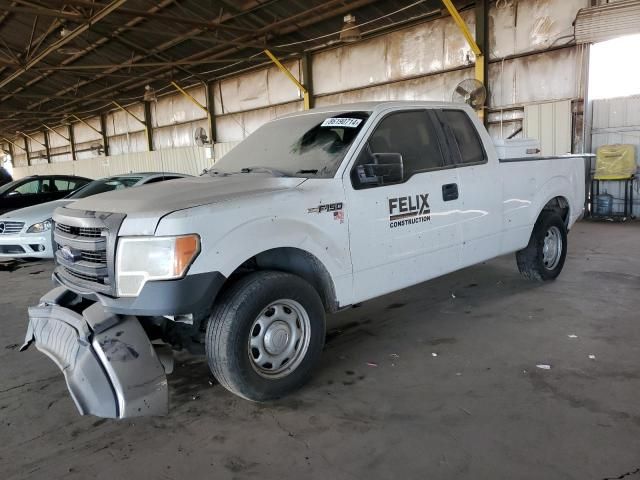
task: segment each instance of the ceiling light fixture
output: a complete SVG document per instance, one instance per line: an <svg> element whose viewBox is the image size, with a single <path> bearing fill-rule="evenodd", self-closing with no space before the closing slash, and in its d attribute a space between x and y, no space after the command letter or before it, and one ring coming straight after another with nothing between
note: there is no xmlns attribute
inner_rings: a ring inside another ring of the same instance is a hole
<svg viewBox="0 0 640 480"><path fill-rule="evenodd" d="M350 14L343 17L344 23L339 35L340 41L348 43L355 42L361 39L362 35L360 30L356 23L356 19L354 15Z"/></svg>
<svg viewBox="0 0 640 480"><path fill-rule="evenodd" d="M150 85L146 85L143 100L145 102L157 102L157 97L155 91Z"/></svg>

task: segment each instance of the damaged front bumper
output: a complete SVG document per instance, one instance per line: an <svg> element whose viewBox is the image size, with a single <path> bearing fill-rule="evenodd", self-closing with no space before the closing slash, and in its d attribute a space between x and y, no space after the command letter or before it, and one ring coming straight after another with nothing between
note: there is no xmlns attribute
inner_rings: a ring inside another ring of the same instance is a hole
<svg viewBox="0 0 640 480"><path fill-rule="evenodd" d="M165 371L145 331L136 317L118 315L106 312L100 303L95 303L76 314L82 298L63 287L57 287L42 298L38 306L29 308L29 323L24 345L21 350L25 350L32 343L42 352L52 359L63 372L70 393L80 413L107 418L124 418L151 415L165 415L168 411L168 387Z"/></svg>

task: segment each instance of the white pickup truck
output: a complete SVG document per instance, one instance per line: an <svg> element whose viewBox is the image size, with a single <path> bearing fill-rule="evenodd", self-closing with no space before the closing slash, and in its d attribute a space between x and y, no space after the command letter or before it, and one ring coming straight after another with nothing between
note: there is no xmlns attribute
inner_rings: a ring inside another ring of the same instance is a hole
<svg viewBox="0 0 640 480"><path fill-rule="evenodd" d="M302 386L318 363L325 339L325 314L377 297L504 254L515 252L519 270L530 280L554 280L562 270L567 250L567 231L582 214L585 193L584 160L577 156L536 157L527 149L517 158L499 158L489 135L472 110L464 105L424 102L387 102L345 105L296 113L263 125L200 177L183 179L146 187L97 195L58 209L54 215L55 281L58 285L29 310L29 324L24 348L32 343L60 366L80 413L116 418L165 413L168 409L167 373L172 369L167 346L205 355L216 379L231 392L253 401L273 400Z"/></svg>

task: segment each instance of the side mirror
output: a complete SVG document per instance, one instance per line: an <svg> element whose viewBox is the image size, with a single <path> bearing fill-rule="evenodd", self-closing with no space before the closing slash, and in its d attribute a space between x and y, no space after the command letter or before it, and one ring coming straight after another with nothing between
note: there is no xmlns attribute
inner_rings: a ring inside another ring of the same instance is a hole
<svg viewBox="0 0 640 480"><path fill-rule="evenodd" d="M365 164L358 167L358 176L361 184L372 184L383 185L393 183L401 182L404 177L403 159L401 153L376 153L372 155L375 163Z"/></svg>
<svg viewBox="0 0 640 480"><path fill-rule="evenodd" d="M8 197L15 196L17 196L21 194L19 191L15 190L7 194Z"/></svg>

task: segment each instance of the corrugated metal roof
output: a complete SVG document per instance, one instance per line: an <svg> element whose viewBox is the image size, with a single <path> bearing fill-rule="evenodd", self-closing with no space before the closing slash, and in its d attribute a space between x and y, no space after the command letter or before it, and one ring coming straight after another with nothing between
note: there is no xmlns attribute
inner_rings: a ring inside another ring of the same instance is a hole
<svg viewBox="0 0 640 480"><path fill-rule="evenodd" d="M345 13L353 13L365 36L431 15L438 15L442 6L440 0L248 0L238 2L231 0L119 0L122 4L74 38L75 31L118 0L96 2L89 0L35 0L30 2L6 1L0 8L0 133L14 136L16 130L40 129L42 122L59 123L67 113L87 113L107 108L113 100L125 103L142 100L146 83L157 89L166 86L171 79L189 82L208 81L267 62L262 49L268 48L281 58L292 57L337 42ZM475 2L457 2L461 8Z"/></svg>

